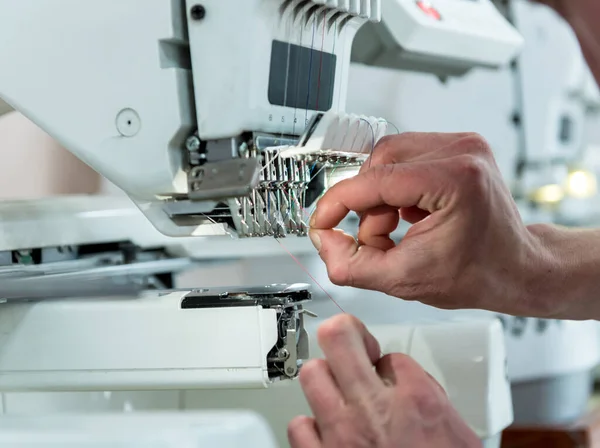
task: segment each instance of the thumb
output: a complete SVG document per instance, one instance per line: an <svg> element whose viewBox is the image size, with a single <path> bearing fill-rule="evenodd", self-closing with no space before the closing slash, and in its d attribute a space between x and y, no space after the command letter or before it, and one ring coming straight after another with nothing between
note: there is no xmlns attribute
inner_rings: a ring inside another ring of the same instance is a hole
<svg viewBox="0 0 600 448"><path fill-rule="evenodd" d="M389 275L388 258L385 252L376 248L367 246L360 246L353 237L338 229L311 229L309 235L326 266L330 281L339 286L350 286L365 289L380 290L384 286L385 274Z"/></svg>

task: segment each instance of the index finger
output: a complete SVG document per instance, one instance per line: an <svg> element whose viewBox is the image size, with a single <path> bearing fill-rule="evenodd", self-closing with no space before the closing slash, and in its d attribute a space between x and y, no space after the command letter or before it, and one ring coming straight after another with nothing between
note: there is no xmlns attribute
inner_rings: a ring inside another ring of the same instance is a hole
<svg viewBox="0 0 600 448"><path fill-rule="evenodd" d="M351 211L362 213L381 206L391 206L397 208L412 207L416 206L431 213L438 207L439 197L444 191L442 183L445 176L441 176L440 168L434 163L420 163L385 165L381 165L347 180L340 182L327 191L319 201L311 219L310 228L318 230L324 230L336 227L345 217Z"/></svg>
<svg viewBox="0 0 600 448"><path fill-rule="evenodd" d="M370 333L362 322L350 315L339 315L324 323L318 330L318 337L319 343L342 394L347 401L363 400L372 394L375 389L384 387L383 383L375 371L374 364L379 360L381 353L379 343Z"/></svg>

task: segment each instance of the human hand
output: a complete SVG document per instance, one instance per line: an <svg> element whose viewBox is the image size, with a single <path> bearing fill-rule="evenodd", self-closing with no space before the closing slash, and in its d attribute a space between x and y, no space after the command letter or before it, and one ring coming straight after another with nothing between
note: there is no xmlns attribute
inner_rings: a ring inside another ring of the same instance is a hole
<svg viewBox="0 0 600 448"><path fill-rule="evenodd" d="M379 344L360 321L348 315L339 315L324 323L319 329L318 340L325 356L325 360L310 360L300 370L300 381L314 417L298 417L291 422L288 429L289 440L292 448L430 448L464 448L481 447L481 443L451 405L442 387L414 361L406 355L394 354L381 357Z"/></svg>
<svg viewBox="0 0 600 448"><path fill-rule="evenodd" d="M310 236L327 268L330 279L334 284L378 291L407 300L417 300L443 309L476 308L512 314L544 317L555 315L563 304L558 300L550 300L543 290L546 276L551 276L554 267L540 240L522 222L518 210L494 160L491 150L483 138L475 134L449 134L409 133L383 139L376 147L370 161L366 162L359 175L336 184L319 201L310 223ZM360 214L361 220L357 241L349 235L334 229L351 210ZM401 218L413 224L398 246L389 238Z"/></svg>

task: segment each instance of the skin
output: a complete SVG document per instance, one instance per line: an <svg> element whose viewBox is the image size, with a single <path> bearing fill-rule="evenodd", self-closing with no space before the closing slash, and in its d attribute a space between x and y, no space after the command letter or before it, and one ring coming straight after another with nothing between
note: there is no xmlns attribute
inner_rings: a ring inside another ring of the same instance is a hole
<svg viewBox="0 0 600 448"><path fill-rule="evenodd" d="M444 391L434 379L423 371L416 362L407 356L399 354L388 355L380 358L379 344L358 319L347 315L339 315L322 325L318 333L318 340L327 360L315 360L304 366L300 375L300 381L313 413L314 417L298 417L290 423L288 431L291 448L347 447L352 448L404 448L425 447L448 448L469 448L481 445L475 434L471 431L452 407Z"/></svg>
<svg viewBox="0 0 600 448"><path fill-rule="evenodd" d="M334 186L319 202L310 222L310 236L327 268L330 279L335 284L379 291L406 300L414 300L445 309L476 308L516 315L573 319L600 319L600 301L596 299L600 284L600 230L565 229L550 225L525 225L502 178L489 145L477 134L408 133L383 139L359 174ZM360 321L343 314L323 324L318 335L325 359L309 361L301 371L300 380L314 417L299 417L289 424L289 439L293 448L346 447L412 447L480 447L481 443L453 409L439 385L410 358L397 354L380 357L378 343ZM574 29L592 72L600 81L600 3L596 0L545 1L565 18ZM357 240L335 228L351 210L362 216ZM400 244L396 245L389 237L401 219L413 224Z"/></svg>

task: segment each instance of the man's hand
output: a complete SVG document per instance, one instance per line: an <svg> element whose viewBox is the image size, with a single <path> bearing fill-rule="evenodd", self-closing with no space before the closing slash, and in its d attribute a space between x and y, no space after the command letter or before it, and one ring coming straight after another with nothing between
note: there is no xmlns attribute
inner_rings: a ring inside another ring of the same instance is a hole
<svg viewBox="0 0 600 448"><path fill-rule="evenodd" d="M313 360L304 365L300 373L300 382L315 418L299 417L291 422L288 429L289 438L292 448L430 448L465 448L480 447L481 443L452 407L442 387L408 356L398 354L388 355L381 358L379 344L360 321L348 315L340 315L323 324L319 330L318 339L326 360Z"/></svg>
<svg viewBox="0 0 600 448"><path fill-rule="evenodd" d="M330 189L319 202L310 222L310 236L326 265L330 279L335 284L379 291L408 300L416 300L444 309L477 308L512 314L545 317L557 315L567 303L552 299L545 289L552 284L546 278L557 278L552 256L540 241L523 223L509 190L505 185L486 141L477 134L425 134L411 133L385 138L376 147L370 160L365 163L359 175L339 183ZM351 210L362 216L357 239L334 229ZM390 233L396 229L401 218L413 224L398 246L390 238Z"/></svg>

